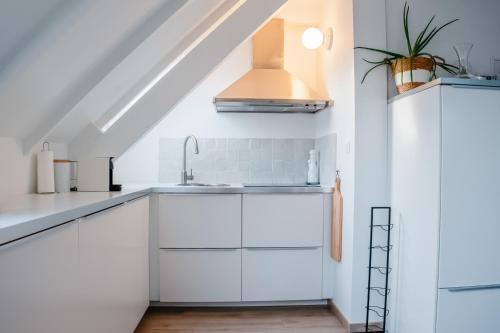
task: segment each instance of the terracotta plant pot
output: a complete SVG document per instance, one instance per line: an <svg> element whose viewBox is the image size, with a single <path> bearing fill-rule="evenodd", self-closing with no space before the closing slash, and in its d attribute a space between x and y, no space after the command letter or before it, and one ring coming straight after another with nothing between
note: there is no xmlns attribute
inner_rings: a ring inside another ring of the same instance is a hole
<svg viewBox="0 0 500 333"><path fill-rule="evenodd" d="M426 57L416 57L414 58L403 58L394 60L391 65L392 72L394 76L398 93L400 94L424 84L430 81L433 68L433 60Z"/></svg>

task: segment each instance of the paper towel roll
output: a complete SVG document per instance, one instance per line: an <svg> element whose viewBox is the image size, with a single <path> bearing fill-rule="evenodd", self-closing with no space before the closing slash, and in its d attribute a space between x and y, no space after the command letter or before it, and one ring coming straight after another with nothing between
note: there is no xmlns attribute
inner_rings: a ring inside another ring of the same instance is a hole
<svg viewBox="0 0 500 333"><path fill-rule="evenodd" d="M53 193L55 189L54 176L54 153L49 150L44 150L37 153L37 193Z"/></svg>

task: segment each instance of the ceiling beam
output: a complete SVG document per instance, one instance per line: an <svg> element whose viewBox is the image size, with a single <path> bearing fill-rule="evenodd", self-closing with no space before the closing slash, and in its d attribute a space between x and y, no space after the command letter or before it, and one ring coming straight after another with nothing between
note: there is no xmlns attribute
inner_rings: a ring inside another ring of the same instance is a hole
<svg viewBox="0 0 500 333"><path fill-rule="evenodd" d="M36 123L26 134L21 137L24 152L29 152L41 139L46 138L51 131L71 112L72 108L118 64L160 25L178 10L187 0L171 0L157 6L152 13L145 18L144 22L130 22L131 27L137 23L138 26L130 31L123 40L118 40L110 41L111 50L98 59L95 59L93 67L86 71L81 76L75 77L73 81L68 83L61 94L51 100L47 100L47 104L39 106L40 112L46 115ZM65 58L63 53L61 56L62 62L70 66L73 60ZM84 21L88 23L81 22L80 27L91 27L91 22ZM61 34L71 34L72 30L67 31L63 29ZM53 44L50 47L62 47L65 45ZM38 90L43 91L44 87L39 87ZM89 56L95 54L91 52ZM57 76L57 72L53 73Z"/></svg>
<svg viewBox="0 0 500 333"><path fill-rule="evenodd" d="M48 137L49 141L66 143L71 141L91 122L96 123L107 117L112 117L127 102L150 81L152 76L158 73L158 68L165 67L173 56L177 56L183 43L190 42L200 34L195 31L201 28L207 28L207 18L218 17L217 10L227 3L234 3L238 0L183 0L184 4L170 17L166 20L97 84L85 95L51 131Z"/></svg>
<svg viewBox="0 0 500 333"><path fill-rule="evenodd" d="M250 36L263 24L284 4L287 0L247 0L236 9L208 35L178 61L176 65L140 100L109 129L104 134L92 123L70 143L69 148L70 157L77 159L86 156L119 156L138 140L166 115L169 111L201 81L235 48Z"/></svg>

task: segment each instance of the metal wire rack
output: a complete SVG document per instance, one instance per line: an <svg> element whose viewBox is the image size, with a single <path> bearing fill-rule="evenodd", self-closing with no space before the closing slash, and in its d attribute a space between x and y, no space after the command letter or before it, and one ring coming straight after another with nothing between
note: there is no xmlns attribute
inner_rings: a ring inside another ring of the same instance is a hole
<svg viewBox="0 0 500 333"><path fill-rule="evenodd" d="M370 235L369 254L368 275L367 298L366 313L365 332L371 332L384 333L388 332L386 328L386 322L390 311L387 306L387 299L391 289L388 288L389 280L389 275L392 269L389 267L390 261L390 252L392 247L390 235L393 227L391 223L391 207L371 207ZM383 210L387 211L387 224L374 224L374 213L379 210ZM381 233L385 233L386 244L374 244L374 233ZM381 286L373 285L373 274L381 274L384 278L385 285ZM385 262L385 266L374 265L374 255L384 255ZM382 297L383 306L375 305L373 301L375 297ZM371 315L376 316L376 321L370 321Z"/></svg>

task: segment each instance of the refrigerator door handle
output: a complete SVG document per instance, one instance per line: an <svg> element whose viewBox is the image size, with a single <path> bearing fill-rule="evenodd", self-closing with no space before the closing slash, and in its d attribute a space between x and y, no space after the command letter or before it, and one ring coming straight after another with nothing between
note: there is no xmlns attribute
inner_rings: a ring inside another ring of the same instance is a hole
<svg viewBox="0 0 500 333"><path fill-rule="evenodd" d="M500 289L500 284L492 284L490 285L485 285L471 286L467 286L457 287L445 288L450 292L454 292L473 291L481 290L494 289Z"/></svg>

